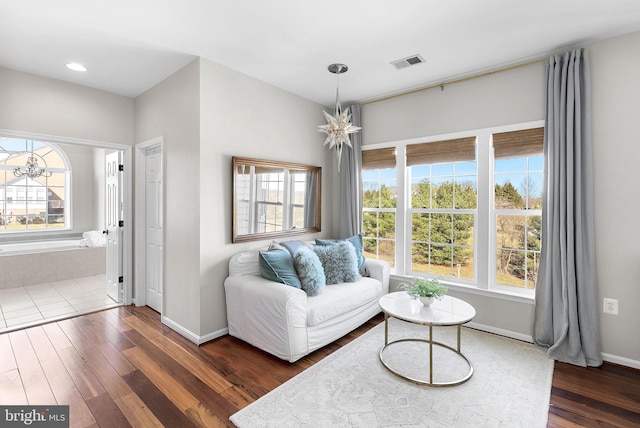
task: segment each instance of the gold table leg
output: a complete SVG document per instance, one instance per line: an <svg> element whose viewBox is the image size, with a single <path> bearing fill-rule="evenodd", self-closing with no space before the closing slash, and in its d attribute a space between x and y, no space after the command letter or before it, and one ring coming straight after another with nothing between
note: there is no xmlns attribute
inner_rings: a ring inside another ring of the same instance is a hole
<svg viewBox="0 0 640 428"><path fill-rule="evenodd" d="M429 383L433 385L433 338L432 333L433 327L430 323L429 328Z"/></svg>
<svg viewBox="0 0 640 428"><path fill-rule="evenodd" d="M384 315L385 317L385 345L389 344L388 343L388 323L389 315L385 313Z"/></svg>
<svg viewBox="0 0 640 428"><path fill-rule="evenodd" d="M384 367L397 376L406 380L411 381L417 384L438 387L442 387L458 385L467 381L473 374L473 366L467 357L460 351L461 347L461 324L457 325L457 349L433 340L433 325L429 323L429 340L423 339L411 338L399 339L389 342L388 329L388 321L390 316L385 313L385 345L379 350L379 358ZM429 381L414 378L404 375L387 364L383 355L385 349L394 344L403 342L423 342L429 344ZM460 379L448 382L434 382L433 375L433 346L435 345L447 349L459 355L465 361L469 368L468 373Z"/></svg>

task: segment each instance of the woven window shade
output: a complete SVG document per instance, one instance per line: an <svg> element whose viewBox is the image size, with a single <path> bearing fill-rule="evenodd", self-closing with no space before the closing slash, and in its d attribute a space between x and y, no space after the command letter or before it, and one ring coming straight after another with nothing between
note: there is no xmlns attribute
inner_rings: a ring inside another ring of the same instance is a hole
<svg viewBox="0 0 640 428"><path fill-rule="evenodd" d="M535 128L523 130L493 134L493 141L494 155L496 159L503 158L520 157L543 154L544 134L544 128Z"/></svg>
<svg viewBox="0 0 640 428"><path fill-rule="evenodd" d="M464 138L426 143L408 145L406 150L407 162L407 166L462 161L471 161L475 160L476 150L476 137L467 137Z"/></svg>
<svg viewBox="0 0 640 428"><path fill-rule="evenodd" d="M371 150L362 150L362 169L379 169L396 168L396 157L395 153L396 149L393 147L388 148Z"/></svg>

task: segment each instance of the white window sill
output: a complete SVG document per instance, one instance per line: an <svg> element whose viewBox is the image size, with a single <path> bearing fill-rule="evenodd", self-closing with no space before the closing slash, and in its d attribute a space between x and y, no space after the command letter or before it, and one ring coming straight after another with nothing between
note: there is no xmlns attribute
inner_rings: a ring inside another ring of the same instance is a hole
<svg viewBox="0 0 640 428"><path fill-rule="evenodd" d="M445 285L450 289L456 291L471 294L511 301L522 303L533 304L535 303L535 295L533 290L523 291L511 291L503 289L484 289L471 285L439 279L441 283ZM412 281L413 277L403 275L391 274L390 278L396 281L405 282Z"/></svg>

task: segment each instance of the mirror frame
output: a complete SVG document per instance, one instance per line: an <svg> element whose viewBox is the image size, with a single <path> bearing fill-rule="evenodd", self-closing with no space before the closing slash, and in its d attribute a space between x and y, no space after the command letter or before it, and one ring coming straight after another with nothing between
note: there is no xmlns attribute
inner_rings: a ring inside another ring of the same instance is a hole
<svg viewBox="0 0 640 428"><path fill-rule="evenodd" d="M232 225L232 242L236 243L277 238L317 232L321 232L321 196L322 168L318 166L314 166L288 162L284 162L234 156L232 159L232 166L233 176L232 180L233 186L232 194L233 202ZM309 172L314 172L317 174L316 185L316 196L315 225L311 227L292 229L273 232L267 232L239 235L237 231L238 225L237 213L238 214L236 186L237 167L240 165L246 165L267 167Z"/></svg>

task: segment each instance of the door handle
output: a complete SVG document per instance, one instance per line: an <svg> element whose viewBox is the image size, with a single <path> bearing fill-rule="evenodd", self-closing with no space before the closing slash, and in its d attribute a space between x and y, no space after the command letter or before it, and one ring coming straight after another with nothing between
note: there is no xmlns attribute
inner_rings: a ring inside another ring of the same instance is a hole
<svg viewBox="0 0 640 428"><path fill-rule="evenodd" d="M108 235L108 230L103 230L102 232L104 235Z"/></svg>

